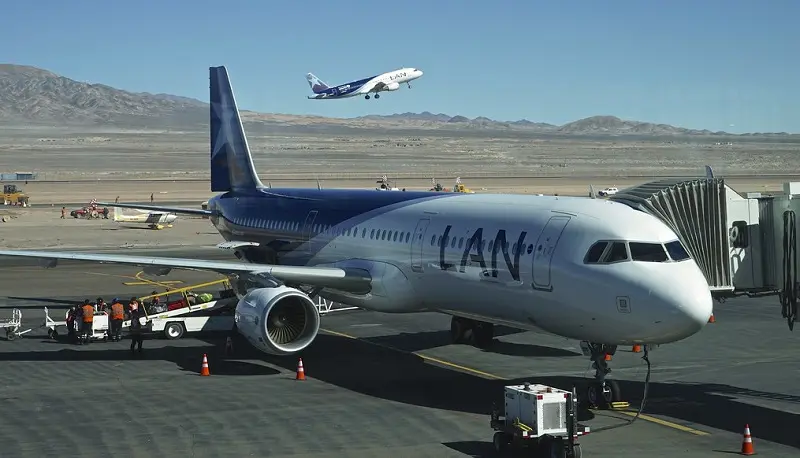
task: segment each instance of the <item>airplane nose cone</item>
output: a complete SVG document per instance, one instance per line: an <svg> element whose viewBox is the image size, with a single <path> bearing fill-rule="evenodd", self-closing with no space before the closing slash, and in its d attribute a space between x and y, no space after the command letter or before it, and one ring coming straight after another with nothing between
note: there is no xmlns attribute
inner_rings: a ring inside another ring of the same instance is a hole
<svg viewBox="0 0 800 458"><path fill-rule="evenodd" d="M708 322L713 310L713 301L708 284L703 275L697 267L692 264L691 268L682 269L675 282L676 286L668 296L672 311L672 320L675 324L676 338L679 340L690 336L702 330Z"/></svg>

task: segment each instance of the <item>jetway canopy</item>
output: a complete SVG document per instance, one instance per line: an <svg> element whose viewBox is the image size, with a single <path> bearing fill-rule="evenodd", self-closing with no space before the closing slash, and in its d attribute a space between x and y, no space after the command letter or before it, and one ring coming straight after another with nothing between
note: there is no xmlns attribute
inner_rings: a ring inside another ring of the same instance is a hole
<svg viewBox="0 0 800 458"><path fill-rule="evenodd" d="M727 188L723 179L713 178L685 179L687 178L658 180L623 190L609 198L651 214L661 219L675 232L697 263L704 274L712 291L734 291L734 286L731 265L727 218Z"/></svg>

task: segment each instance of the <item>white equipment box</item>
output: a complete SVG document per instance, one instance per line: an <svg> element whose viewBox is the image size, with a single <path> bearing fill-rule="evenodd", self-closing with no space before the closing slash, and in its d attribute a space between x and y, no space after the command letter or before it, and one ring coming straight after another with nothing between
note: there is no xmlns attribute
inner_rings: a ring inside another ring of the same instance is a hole
<svg viewBox="0 0 800 458"><path fill-rule="evenodd" d="M505 422L507 427L512 427L515 421L522 423L532 429L529 435L536 436L548 435L555 436L567 435L567 402L570 398L570 392L544 385L527 383L523 385L505 386Z"/></svg>

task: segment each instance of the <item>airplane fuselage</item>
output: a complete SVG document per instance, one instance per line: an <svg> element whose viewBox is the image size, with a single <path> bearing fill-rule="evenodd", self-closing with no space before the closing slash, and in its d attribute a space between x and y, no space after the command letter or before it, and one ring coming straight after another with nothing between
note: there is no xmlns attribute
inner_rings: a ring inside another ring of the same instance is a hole
<svg viewBox="0 0 800 458"><path fill-rule="evenodd" d="M406 84L422 76L423 72L414 68L402 68L397 70L331 87L316 94L312 99L334 99L345 98L364 95L386 91L393 91L399 89L401 84Z"/></svg>
<svg viewBox="0 0 800 458"><path fill-rule="evenodd" d="M678 238L656 218L616 202L569 197L412 192L386 193L366 190L262 189L244 193L230 192L209 199L209 209L217 213L210 220L227 241L257 242L261 246L244 254L249 262L286 265L366 269L372 278L371 292L361 295L323 288L318 294L327 299L382 312L403 313L429 310L526 329L542 329L562 336L610 344L659 343L682 339L702 328L711 312L709 289L693 260L662 262L620 262L600 265L583 262L588 249L599 240L641 241L665 244ZM673 291L670 286L683 281L682 291Z"/></svg>

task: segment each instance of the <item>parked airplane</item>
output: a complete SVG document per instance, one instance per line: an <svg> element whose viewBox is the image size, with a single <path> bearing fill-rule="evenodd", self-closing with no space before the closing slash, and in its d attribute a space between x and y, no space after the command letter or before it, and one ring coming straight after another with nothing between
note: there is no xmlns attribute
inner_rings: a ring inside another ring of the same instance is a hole
<svg viewBox="0 0 800 458"><path fill-rule="evenodd" d="M102 254L36 251L0 251L0 256L21 256L41 259L45 267L55 267L60 259L139 266L152 275L165 275L173 269L205 270L227 275L240 299L235 314L236 329L256 348L274 356L299 353L314 341L320 326L320 317L312 297L318 295L333 301L380 312L401 313L433 311L451 315L452 341L487 347L492 343L494 323L522 329L539 329L579 341L596 366L596 382L588 389L593 402L616 402L621 398L618 385L605 378L609 371L605 355L615 353L617 345L662 344L678 341L701 331L713 311L707 281L674 232L654 216L613 201L571 197L330 189L280 189L264 187L255 171L226 68L210 67L210 191L222 193L209 199L207 209L174 208L121 203L116 206L207 216L226 241L217 246L232 250L242 262Z"/></svg>
<svg viewBox="0 0 800 458"><path fill-rule="evenodd" d="M316 95L307 97L310 99L337 99L363 95L365 99L371 99L369 94L374 93L375 100L380 97L379 91L394 91L400 89L400 84L405 83L411 89L410 82L422 76L424 72L415 68L402 68L397 70L332 87L328 85L311 73L306 74L306 78L310 87Z"/></svg>
<svg viewBox="0 0 800 458"><path fill-rule="evenodd" d="M114 207L113 212L113 222L148 224L149 228L160 229L166 226L171 227L172 223L178 218L175 213L153 211L138 208L134 209L135 214L125 214L121 207Z"/></svg>

